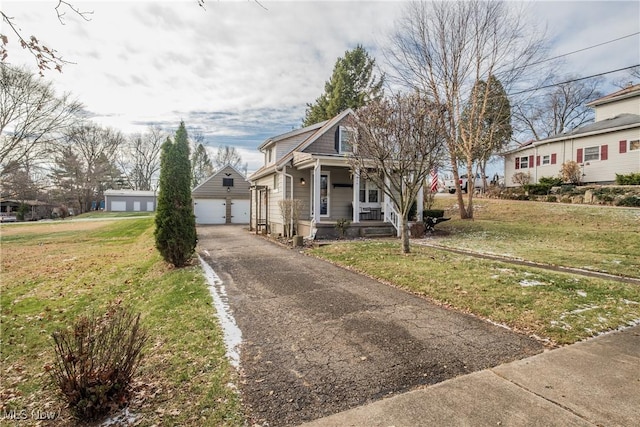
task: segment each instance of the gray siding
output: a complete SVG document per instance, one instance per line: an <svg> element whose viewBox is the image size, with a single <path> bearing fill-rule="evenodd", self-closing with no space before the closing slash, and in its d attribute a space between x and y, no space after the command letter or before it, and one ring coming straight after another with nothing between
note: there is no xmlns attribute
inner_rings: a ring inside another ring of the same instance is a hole
<svg viewBox="0 0 640 427"><path fill-rule="evenodd" d="M105 195L105 209L108 211L112 211L112 202L126 202L126 207L125 211L128 212L138 211L142 212L151 211L155 211L156 207L156 198L152 196L140 196L110 195ZM135 202L140 202L140 210L134 210ZM149 209L147 209L148 203L152 203Z"/></svg>
<svg viewBox="0 0 640 427"><path fill-rule="evenodd" d="M311 131L306 132L299 135L276 142L276 161L281 159L285 155L292 151L296 147L303 141L308 138L318 130Z"/></svg>
<svg viewBox="0 0 640 427"><path fill-rule="evenodd" d="M338 154L335 148L335 133L339 125L340 126L346 126L347 122L347 116L339 122L328 130L309 146L303 150L303 152L317 154Z"/></svg>
<svg viewBox="0 0 640 427"><path fill-rule="evenodd" d="M250 199L249 183L242 174L238 173L234 168L227 166L214 174L192 191L192 199L200 198L223 199L229 198L236 199ZM227 191L227 187L223 186L223 178L234 178L234 186Z"/></svg>

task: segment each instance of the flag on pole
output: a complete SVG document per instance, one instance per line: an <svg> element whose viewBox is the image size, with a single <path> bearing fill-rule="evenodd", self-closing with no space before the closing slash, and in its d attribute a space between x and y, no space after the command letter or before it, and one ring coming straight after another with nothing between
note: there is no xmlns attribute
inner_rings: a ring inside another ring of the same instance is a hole
<svg viewBox="0 0 640 427"><path fill-rule="evenodd" d="M438 190L438 177L437 170L438 169L434 168L431 171L431 185L430 189L432 193L436 193Z"/></svg>

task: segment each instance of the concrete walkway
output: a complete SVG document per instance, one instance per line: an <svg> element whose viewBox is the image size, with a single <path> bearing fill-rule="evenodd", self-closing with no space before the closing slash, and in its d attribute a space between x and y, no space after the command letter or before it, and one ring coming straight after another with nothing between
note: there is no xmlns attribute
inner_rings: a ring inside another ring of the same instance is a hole
<svg viewBox="0 0 640 427"><path fill-rule="evenodd" d="M425 388L382 400L305 424L306 427L351 426L563 426L640 426L640 325L565 347L545 352L531 357L459 377Z"/></svg>

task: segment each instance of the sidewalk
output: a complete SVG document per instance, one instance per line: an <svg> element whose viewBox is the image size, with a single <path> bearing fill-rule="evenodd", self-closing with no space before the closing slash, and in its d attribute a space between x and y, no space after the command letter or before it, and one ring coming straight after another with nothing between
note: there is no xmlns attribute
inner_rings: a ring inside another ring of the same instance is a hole
<svg viewBox="0 0 640 427"><path fill-rule="evenodd" d="M623 331L611 333L586 341L562 348L544 352L535 356L456 378L425 388L386 399L304 424L305 427L354 426L535 426L637 426L640 419L640 326L634 326Z"/></svg>

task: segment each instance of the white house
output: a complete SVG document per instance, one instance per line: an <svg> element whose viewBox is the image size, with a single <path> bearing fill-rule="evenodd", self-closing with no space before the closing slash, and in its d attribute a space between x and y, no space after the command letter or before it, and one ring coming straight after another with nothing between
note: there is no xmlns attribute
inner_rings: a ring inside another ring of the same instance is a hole
<svg viewBox="0 0 640 427"><path fill-rule="evenodd" d="M640 173L640 83L623 89L593 101L586 105L595 108L595 121L570 132L541 140L529 142L503 154L505 161L505 186L515 186L511 178L518 172L530 173L531 183L537 183L541 177L558 177L563 163L573 160L582 166L583 183L615 184L616 174Z"/></svg>

